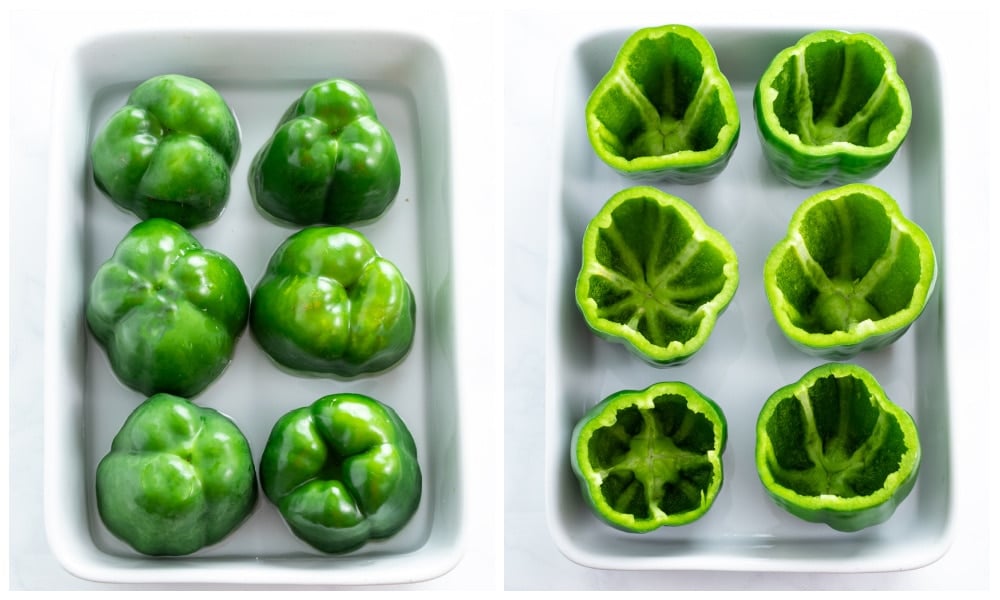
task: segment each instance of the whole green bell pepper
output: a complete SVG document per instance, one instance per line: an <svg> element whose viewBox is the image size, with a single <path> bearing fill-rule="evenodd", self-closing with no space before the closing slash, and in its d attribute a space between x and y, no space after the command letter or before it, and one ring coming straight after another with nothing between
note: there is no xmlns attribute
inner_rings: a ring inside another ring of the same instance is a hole
<svg viewBox="0 0 1000 600"><path fill-rule="evenodd" d="M777 324L791 343L804 352L831 359L847 358L862 351L882 348L896 341L922 313L935 286L937 272L934 248L926 233L915 223L906 218L893 198L883 190L869 184L857 183L817 193L803 202L792 216L786 236L769 252L764 269L764 287Z"/></svg>
<svg viewBox="0 0 1000 600"><path fill-rule="evenodd" d="M142 83L131 92L124 107L116 111L96 136L91 151L94 178L99 188L117 204L142 218L161 217L170 219L186 227L193 227L213 220L220 215L228 200L231 173L240 152L240 130L235 116L219 93L203 81L182 75L171 74L154 77Z"/></svg>
<svg viewBox="0 0 1000 600"><path fill-rule="evenodd" d="M92 332L107 352L112 369L123 383L148 395L164 392L190 397L200 392L218 377L231 360L237 341L247 323L250 299L248 288L237 266L222 253L204 248L184 227L165 219L150 219L135 225L118 245L112 257L100 267L90 285L86 308L86 319Z"/></svg>
<svg viewBox="0 0 1000 600"><path fill-rule="evenodd" d="M343 79L333 79L312 85L289 107L270 138L254 157L249 174L251 192L258 207L277 219L301 225L345 225L374 219L382 214L396 196L400 183L400 163L392 136L379 121L371 101L361 86Z"/></svg>
<svg viewBox="0 0 1000 600"><path fill-rule="evenodd" d="M318 550L329 553L345 553L359 548L369 540L394 536L408 523L420 504L422 479L415 443L407 427L393 409L368 396L347 393L326 396L309 405L286 413L274 424L260 462L261 484L267 498L274 503L294 534Z"/></svg>
<svg viewBox="0 0 1000 600"><path fill-rule="evenodd" d="M102 520L111 532L141 553L152 555L185 555L220 541L234 530L249 516L259 496L253 458L246 438L229 418L212 409L197 406L184 398L158 393L142 403L127 419L114 439L109 452L99 463L96 476L97 507Z"/></svg>
<svg viewBox="0 0 1000 600"><path fill-rule="evenodd" d="M654 366L680 364L687 360L705 344L720 314L724 311L735 294L739 280L737 255L722 234L708 226L693 207L681 199L655 188L641 186L623 190L615 194L587 225L582 244L582 263L575 289L576 301L589 327L601 338L620 343Z"/></svg>
<svg viewBox="0 0 1000 600"><path fill-rule="evenodd" d="M633 179L644 181L668 180L683 183L700 183L717 176L726 166L736 146L740 129L740 116L732 88L720 69L714 49L701 33L684 25L667 25L637 30L622 45L611 67L592 92L585 109L588 137L598 157L618 172Z"/></svg>
<svg viewBox="0 0 1000 600"><path fill-rule="evenodd" d="M767 492L777 504L801 519L826 524L839 531L857 531L886 521L915 486L920 460L920 445L917 427L908 413L890 400L873 376L860 366L844 363L830 363L813 369L797 382L778 390L768 398L761 410L757 421L755 461L760 479Z"/></svg>
<svg viewBox="0 0 1000 600"><path fill-rule="evenodd" d="M622 391L611 395L588 411L575 426L571 438L571 466L580 483L584 498L598 517L618 529L639 533L651 531L662 526L676 526L691 523L705 514L713 503L723 483L722 457L727 439L727 423L721 408L711 400L687 384L676 382L657 383L641 391Z"/></svg>
<svg viewBox="0 0 1000 600"><path fill-rule="evenodd" d="M870 34L836 31L820 31L805 36L776 56L762 75L755 89L754 112L765 157L775 172L786 181L801 187L813 186L827 181L837 184L856 182L872 177L889 164L906 137L912 120L912 107L906 86L897 71L894 56L880 40Z"/></svg>
<svg viewBox="0 0 1000 600"><path fill-rule="evenodd" d="M261 346L277 363L294 371L332 375L347 378L385 370L402 360L412 344L415 324L415 303L410 286L396 266L378 255L371 243L360 232L342 227L312 227L290 236L273 254L262 278L255 288L251 304L250 327Z"/></svg>

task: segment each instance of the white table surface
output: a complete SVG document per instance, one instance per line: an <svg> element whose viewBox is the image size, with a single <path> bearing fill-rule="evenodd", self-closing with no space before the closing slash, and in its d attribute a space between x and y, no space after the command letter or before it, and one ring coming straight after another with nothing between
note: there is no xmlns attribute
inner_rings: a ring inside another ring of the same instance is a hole
<svg viewBox="0 0 1000 600"><path fill-rule="evenodd" d="M872 2L836 2L836 16L824 2L811 9L794 9L795 3L700 3L701 10L679 8L673 3L614 2L613 11L585 10L591 3L577 2L572 13L541 9L546 2L484 3L473 9L452 1L432 12L386 11L369 2L336 16L337 24L426 25L455 53L455 126L463 129L454 148L455 168L463 173L464 204L455 214L470 225L458 242L464 249L457 271L474 286L485 317L474 333L482 336L483 346L474 350L474 376L482 380L482 397L466 399L463 420L477 443L470 450L466 501L468 529L463 560L447 575L402 589L544 590L613 589L988 589L992 582L989 518L995 523L996 486L982 474L997 474L990 434L998 415L985 374L995 371L989 352L969 352L953 370L953 416L959 436L953 437L955 535L951 550L933 565L907 572L851 575L808 573L601 571L578 566L560 554L548 533L544 510L545 250L547 203L552 192L555 74L569 46L583 30L645 23L683 22L700 25L894 27L926 35L940 52L946 108L946 157L961 156L946 166L949 200L967 206L968 228L948 241L950 254L967 260L969 270L997 272L996 264L985 261L992 176L996 168L982 115L994 70L987 59L973 65L968 57L988 54L987 37L996 33L992 14L965 0L951 1L930 12L874 7ZM52 10L10 14L9 146L8 229L0 234L9 237L9 347L9 560L5 560L10 589L119 589L123 587L80 580L63 570L46 546L41 510L41 348L42 257L36 232L43 230L49 108L53 71L70 35L108 24L147 23L152 17L183 22L184 14L75 13ZM996 331L995 319L984 326L980 313L992 289L970 276L949 291L949 300L970 306L950 326L949 338L954 344ZM215 9L199 13L199 22L270 24L294 22L295 16L270 14L252 16ZM332 17L327 13L308 13L297 18Z"/></svg>

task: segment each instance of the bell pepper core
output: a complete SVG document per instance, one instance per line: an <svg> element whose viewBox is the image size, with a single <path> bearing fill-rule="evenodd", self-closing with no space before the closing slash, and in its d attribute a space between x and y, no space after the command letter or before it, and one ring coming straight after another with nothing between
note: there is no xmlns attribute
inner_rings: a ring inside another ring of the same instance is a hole
<svg viewBox="0 0 1000 600"><path fill-rule="evenodd" d="M571 466L580 484L584 498L598 517L614 527L628 532L643 533L665 526L678 526L694 522L708 511L722 486L723 478L722 456L727 440L727 424L722 410L712 401L687 384L675 382L653 384L643 391L622 391L611 395L588 411L574 428L571 438Z"/></svg>
<svg viewBox="0 0 1000 600"><path fill-rule="evenodd" d="M620 343L654 366L680 364L687 360L705 344L718 318L734 296L739 280L737 255L723 235L706 224L696 210L683 200L652 187L640 186L619 191L610 199L587 226L582 243L582 263L576 285L576 301L588 325L599 337Z"/></svg>
<svg viewBox="0 0 1000 600"><path fill-rule="evenodd" d="M916 224L905 217L892 197L884 191L868 184L857 183L821 192L804 201L793 215L785 238L772 249L765 262L764 287L777 323L790 342L805 353L832 359L848 358L862 351L883 348L898 339L921 314L935 286L936 268L934 249L926 233Z"/></svg>
<svg viewBox="0 0 1000 600"><path fill-rule="evenodd" d="M667 25L637 30L622 45L610 69L593 90L585 109L588 138L598 157L616 171L635 180L649 182L665 180L691 184L707 181L718 175L726 166L738 140L740 127L739 111L731 86L721 71L713 48L701 33L684 25Z"/></svg>
<svg viewBox="0 0 1000 600"><path fill-rule="evenodd" d="M886 521L915 486L920 460L920 444L916 425L908 413L890 400L873 376L860 366L844 363L830 363L813 369L797 382L778 390L768 398L761 410L757 421L755 462L762 485L777 504L803 520L825 524L840 531L857 531Z"/></svg>
<svg viewBox="0 0 1000 600"><path fill-rule="evenodd" d="M154 77L142 83L131 92L124 106L114 113L96 136L91 149L93 176L98 187L118 205L144 219L155 217L167 218L187 227L193 227L215 220L226 206L230 190L231 172L240 153L240 130L235 116L220 94L203 81L182 75L170 74Z"/></svg>
<svg viewBox="0 0 1000 600"><path fill-rule="evenodd" d="M318 550L329 553L346 553L361 547L370 540L393 536L405 526L419 507L422 481L414 440L405 424L393 409L367 396L345 393L326 396L307 406L286 413L275 424L267 441L260 463L261 485L267 498L276 506L294 534Z"/></svg>
<svg viewBox="0 0 1000 600"><path fill-rule="evenodd" d="M754 113L764 154L773 171L786 181L801 187L814 186L824 182L839 184L858 182L873 177L890 163L907 135L912 119L912 107L906 85L897 72L895 58L879 39L869 34L827 30L809 34L777 55L760 78L754 93Z"/></svg>
<svg viewBox="0 0 1000 600"><path fill-rule="evenodd" d="M184 228L170 220L154 218L142 222L133 227L118 245L111 258L100 267L90 285L86 308L86 317L89 328L106 351L113 371L124 384L147 395L164 392L190 398L203 390L219 376L230 362L238 339L246 326L250 301L249 291L239 270L231 260L219 252L205 248Z"/></svg>
<svg viewBox="0 0 1000 600"><path fill-rule="evenodd" d="M254 291L250 311L250 328L262 348L279 364L293 371L349 378L388 369L403 359L412 345L415 325L415 302L410 286L396 266L380 256L365 236L354 230L341 227L311 227L293 234L273 254L263 276Z"/></svg>
<svg viewBox="0 0 1000 600"><path fill-rule="evenodd" d="M114 439L110 451L99 463L96 476L96 494L100 517L112 533L141 553L162 556L186 555L222 540L247 519L256 503L258 492L254 461L246 438L229 418L212 409L198 406L185 399L167 394L156 394L138 406L127 419Z"/></svg>
<svg viewBox="0 0 1000 600"><path fill-rule="evenodd" d="M400 164L393 138L377 117L374 107L364 89L349 80L332 79L312 85L287 110L270 138L255 156L249 171L249 179L252 196L259 207L276 219L300 225L348 225L377 218L386 210L398 192L401 175Z"/></svg>

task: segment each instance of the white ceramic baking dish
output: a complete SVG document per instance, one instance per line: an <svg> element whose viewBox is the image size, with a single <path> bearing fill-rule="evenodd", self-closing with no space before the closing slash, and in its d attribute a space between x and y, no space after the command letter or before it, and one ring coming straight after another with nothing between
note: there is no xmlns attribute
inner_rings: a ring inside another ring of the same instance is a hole
<svg viewBox="0 0 1000 600"><path fill-rule="evenodd" d="M449 571L461 557L463 439L460 430L452 269L449 83L440 51L431 40L409 33L368 30L189 31L156 29L94 36L74 47L58 77L52 143L50 195L48 206L45 356L45 524L51 549L68 571L85 579L118 582L343 585L402 583L430 579ZM151 558L140 555L106 531L95 509L94 472L121 423L143 398L119 383L111 372L106 357L87 329L82 313L89 280L137 218L113 206L92 183L88 147L96 131L136 84L153 75L177 72L201 78L220 90L236 114L242 130L242 152L234 170L230 203L216 222L192 231L205 246L222 251L236 262L252 290L277 244L296 231L265 218L254 208L246 182L248 165L289 104L310 84L332 77L350 78L368 89L381 120L395 137L404 174L397 199L381 219L358 227L404 273L416 293L418 316L414 347L402 363L388 372L351 381L296 377L276 368L246 332L240 340L232 364L196 401L228 414L244 431L258 460L271 427L280 414L333 392L364 392L394 407L414 433L424 477L423 499L416 515L400 534L344 556L323 555L292 536L273 506L262 497L250 519L221 543L183 558Z"/></svg>

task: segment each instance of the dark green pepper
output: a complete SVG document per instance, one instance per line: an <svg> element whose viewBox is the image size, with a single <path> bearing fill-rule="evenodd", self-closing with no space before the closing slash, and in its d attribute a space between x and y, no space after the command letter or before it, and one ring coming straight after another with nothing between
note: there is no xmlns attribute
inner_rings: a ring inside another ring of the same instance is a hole
<svg viewBox="0 0 1000 600"><path fill-rule="evenodd" d="M157 394L144 402L129 416L112 442L111 450L98 464L96 480L97 504L101 518L111 532L141 553L152 555L185 555L222 540L240 525L250 514L259 496L253 458L246 438L229 418L212 409L197 406L185 399L165 394Z"/></svg>
<svg viewBox="0 0 1000 600"><path fill-rule="evenodd" d="M718 318L734 296L739 280L737 255L723 235L707 225L695 209L683 200L652 187L636 187L617 192L588 224L582 243L582 263L575 290L576 302L591 329L604 339L624 344L647 362L658 366L683 363L705 344Z"/></svg>
<svg viewBox="0 0 1000 600"><path fill-rule="evenodd" d="M275 252L253 294L250 319L251 330L262 347L276 362L294 371L350 377L385 370L403 359L411 346L414 334L415 303L411 288L395 265L378 255L371 243L360 232L340 227L315 227L303 230L289 237Z"/></svg>
<svg viewBox="0 0 1000 600"><path fill-rule="evenodd" d="M134 226L119 244L111 258L100 267L91 284L86 309L86 318L92 332L106 350L113 370L123 383L148 395L165 392L187 397L195 396L218 377L231 360L237 341L247 322L250 299L246 284L236 265L221 253L204 248L184 227L165 219L149 219Z"/></svg>
<svg viewBox="0 0 1000 600"><path fill-rule="evenodd" d="M791 219L786 237L775 246L767 257L764 272L764 287L777 323L790 342L807 353L833 359L847 358L861 351L882 348L897 340L923 312L936 283L936 263L934 249L926 233L915 223L905 217L893 198L882 189L858 182L815 194L800 205Z"/></svg>
<svg viewBox="0 0 1000 600"><path fill-rule="evenodd" d="M212 87L200 80L180 75L162 75L147 80L133 90L122 108L115 112L95 138L91 153L94 178L97 184L115 203L142 218L159 217L171 219L186 227L192 227L214 220L224 210L230 191L230 176L240 151L240 132L236 118L220 94Z"/></svg>
<svg viewBox="0 0 1000 600"><path fill-rule="evenodd" d="M820 31L808 35L778 54L760 78L754 94L754 108L758 131L766 159L777 174L791 184L806 187L829 181L836 184L856 182L872 177L889 164L906 137L912 118L912 107L906 86L897 71L894 56L880 40L868 34L837 31Z"/></svg>
<svg viewBox="0 0 1000 600"><path fill-rule="evenodd" d="M588 411L575 427L571 439L571 466L580 483L584 497L597 516L614 527L629 532L648 532L663 526L676 526L691 523L706 513L714 502L723 482L722 456L727 440L727 422L719 406L686 383L668 382L655 384L642 391L624 391L613 394Z"/></svg>
<svg viewBox="0 0 1000 600"><path fill-rule="evenodd" d="M585 109L588 137L598 157L621 174L642 181L670 180L682 183L696 183L706 181L718 175L726 166L738 140L740 128L739 110L730 84L721 71L712 45L697 31L682 24L640 29L631 35L620 49L611 68L593 90Z"/></svg>
<svg viewBox="0 0 1000 600"><path fill-rule="evenodd" d="M249 175L251 192L258 206L276 219L302 225L345 225L374 219L383 213L395 197L400 184L400 163L392 136L379 121L370 99L360 86L344 79L331 79L312 86L286 110L273 134L254 158Z"/></svg>
<svg viewBox="0 0 1000 600"><path fill-rule="evenodd" d="M760 479L773 500L792 514L807 521L822 523L840 531L857 531L886 521L915 486L920 459L920 444L916 425L908 413L890 400L873 376L861 367L843 363L831 363L813 369L797 382L778 390L768 398L759 415L756 428L756 465Z"/></svg>
<svg viewBox="0 0 1000 600"><path fill-rule="evenodd" d="M261 484L267 498L275 504L294 534L318 550L329 553L343 553L357 549L369 540L393 536L405 526L420 505L422 479L414 441L406 426L394 410L372 398L357 394L336 394L321 398L310 405L286 413L274 425L261 458Z"/></svg>

